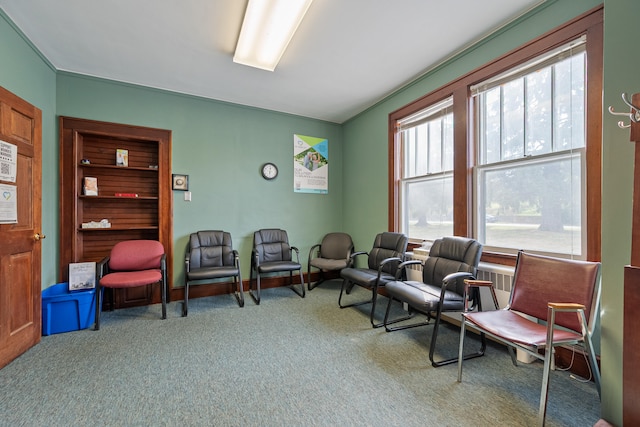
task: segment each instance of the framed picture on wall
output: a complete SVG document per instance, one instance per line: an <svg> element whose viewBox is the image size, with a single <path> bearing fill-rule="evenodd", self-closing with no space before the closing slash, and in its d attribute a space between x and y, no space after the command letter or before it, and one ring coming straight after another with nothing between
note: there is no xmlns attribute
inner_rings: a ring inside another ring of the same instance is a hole
<svg viewBox="0 0 640 427"><path fill-rule="evenodd" d="M188 175L178 174L172 174L172 188L173 190L184 191L188 191L189 187L189 179Z"/></svg>

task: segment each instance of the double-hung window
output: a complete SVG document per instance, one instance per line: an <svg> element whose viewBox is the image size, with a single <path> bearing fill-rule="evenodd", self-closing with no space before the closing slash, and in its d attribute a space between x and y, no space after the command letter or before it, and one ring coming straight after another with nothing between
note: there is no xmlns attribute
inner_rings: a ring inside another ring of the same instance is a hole
<svg viewBox="0 0 640 427"><path fill-rule="evenodd" d="M502 252L513 252L524 247L534 251L580 257L584 256L586 189L585 146L585 81L586 57L583 39L566 45L512 70L473 86L471 90L476 119L477 155L475 174L475 235L486 247Z"/></svg>
<svg viewBox="0 0 640 427"><path fill-rule="evenodd" d="M601 257L601 208L603 29L603 10L599 7L437 88L389 114L389 229L407 234L413 244L450 235L473 237L483 244L483 261L508 265L515 264L515 254L519 249L557 256L598 261Z"/></svg>
<svg viewBox="0 0 640 427"><path fill-rule="evenodd" d="M399 121L398 128L402 149L401 185L400 224L402 232L415 239L430 240L447 235L453 235L453 124L452 99L448 98Z"/></svg>

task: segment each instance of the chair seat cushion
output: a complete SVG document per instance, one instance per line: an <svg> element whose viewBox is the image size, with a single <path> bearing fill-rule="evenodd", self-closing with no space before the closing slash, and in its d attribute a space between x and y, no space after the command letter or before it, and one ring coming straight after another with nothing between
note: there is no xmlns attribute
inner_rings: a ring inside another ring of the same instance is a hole
<svg viewBox="0 0 640 427"><path fill-rule="evenodd" d="M385 288L388 296L407 303L416 310L425 313L437 311L441 292L441 288L415 281L394 281L387 284ZM441 311L463 311L464 307L464 300L462 296L454 292L446 290Z"/></svg>
<svg viewBox="0 0 640 427"><path fill-rule="evenodd" d="M258 266L258 271L261 273L267 273L283 271L292 271L301 269L301 264L291 261L274 261L270 262L263 263Z"/></svg>
<svg viewBox="0 0 640 427"><path fill-rule="evenodd" d="M546 325L541 324L523 317L515 312L510 310L498 310L494 311L463 313L464 317L473 324L498 337L510 342L514 342L529 346L540 346L545 344L547 332ZM573 332L557 329L554 332L554 342L567 341L582 340L582 335Z"/></svg>
<svg viewBox="0 0 640 427"><path fill-rule="evenodd" d="M373 287L376 282L378 275L378 270L355 268L346 268L341 271L341 277L353 283L355 283L361 286L369 287ZM383 286L388 283L395 280L394 276L384 272L382 272L378 286Z"/></svg>
<svg viewBox="0 0 640 427"><path fill-rule="evenodd" d="M310 266L323 270L340 270L347 267L347 261L344 259L333 259L319 258L315 258L310 261Z"/></svg>
<svg viewBox="0 0 640 427"><path fill-rule="evenodd" d="M105 287L114 288L124 288L140 286L156 283L162 280L161 270L153 269L151 270L147 270L127 272L116 272L107 274L100 279L100 285Z"/></svg>
<svg viewBox="0 0 640 427"><path fill-rule="evenodd" d="M187 275L188 280L195 280L214 279L239 275L239 269L233 266L223 266L221 267L213 267L194 269L188 272Z"/></svg>

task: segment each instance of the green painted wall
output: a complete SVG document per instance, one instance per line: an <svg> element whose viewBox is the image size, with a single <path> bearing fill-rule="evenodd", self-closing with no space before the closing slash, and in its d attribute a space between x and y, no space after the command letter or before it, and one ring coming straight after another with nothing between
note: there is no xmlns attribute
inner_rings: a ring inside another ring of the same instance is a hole
<svg viewBox="0 0 640 427"><path fill-rule="evenodd" d="M42 285L56 284L57 276L59 228L58 214L58 188L57 181L50 178L58 175L57 127L55 118L56 82L56 71L33 49L31 45L14 26L12 22L0 10L0 57L2 61L0 68L0 85L38 108L42 111L42 171L43 175L42 202L42 232L48 237L42 242Z"/></svg>
<svg viewBox="0 0 640 427"><path fill-rule="evenodd" d="M601 327L603 391L602 399L603 415L617 425L622 425L622 390L623 314L624 266L630 263L634 145L629 140L629 129L619 129L617 123L620 118L605 112L603 119L603 196L602 201L603 297ZM637 31L640 14L640 3L636 0L605 0L604 84L604 107L613 106L616 111L630 111L621 100L621 92L631 94L640 92L640 57L636 46L638 39Z"/></svg>
<svg viewBox="0 0 640 427"><path fill-rule="evenodd" d="M4 14L0 13L0 56L11 59L0 66L0 85L40 108L43 114L43 231L48 237L43 242L42 288L56 283L59 271L58 158L58 119L60 115L170 129L173 133L173 172L189 174L193 202L184 202L182 192L174 192L174 283L181 286L183 279L183 257L189 233L200 229L217 228L232 232L234 246L240 251L243 273L248 279L249 263L253 231L259 228L278 227L288 230L291 243L300 249L301 259L305 264L309 248L328 232L342 230L342 175L343 163L341 126L333 123L193 97L65 73L57 73ZM329 195L293 193L293 133L326 138L329 142ZM281 173L276 180L269 182L262 179L259 172L261 164L267 161L275 162Z"/></svg>
<svg viewBox="0 0 640 427"><path fill-rule="evenodd" d="M389 113L577 16L601 4L599 0L557 0L547 2L536 10L426 74L422 77L344 124L345 160L349 165L344 175L345 211L344 228L352 233L357 246L370 247L374 234L388 227L387 199L388 195L387 121ZM604 118L603 193L603 229L602 233L603 255L603 296L601 328L601 348L603 381L602 416L618 425L622 425L622 352L623 266L629 262L630 240L632 170L632 148L628 140L628 130L621 130L616 126L617 119L605 113ZM624 109L619 97L621 92L640 92L640 81L638 77L640 57L631 53L640 10L640 3L635 0L605 0L605 106L614 105L620 110ZM373 192L363 192L361 188L374 188Z"/></svg>
<svg viewBox="0 0 640 427"><path fill-rule="evenodd" d="M0 70L0 84L43 110L43 231L49 236L43 243L43 287L55 282L57 276L58 222L57 212L58 194L57 114L170 129L173 133L173 172L190 174L193 202L183 202L181 192L174 193L175 283L182 282L182 256L188 233L197 229L217 227L231 231L244 263L243 273L247 272L252 230L262 227L283 227L289 230L292 243L299 246L303 255L326 231L343 230L352 234L358 249L368 249L376 233L387 228L387 119L389 113L446 83L598 5L598 0L548 0L543 6L432 71L341 126L315 120L62 73L57 74L0 12L0 53L5 60ZM622 344L623 266L629 262L632 182L632 147L627 130L617 128L617 118L604 113L602 238L603 250L603 300L601 333L603 387L602 416L617 425L622 425ZM640 8L637 0L605 0L605 58L604 105L625 110L619 97L621 92L640 92L640 57L632 53L636 35L634 30ZM294 194L292 190L292 137L295 133L329 138L330 144L330 193L326 196ZM265 161L273 161L280 166L281 174L275 182L264 182L259 176L259 166Z"/></svg>
<svg viewBox="0 0 640 427"><path fill-rule="evenodd" d="M388 142L387 138L389 114L399 108L473 70L589 10L602 3L598 0L549 0L539 8L491 35L467 50L429 71L423 76L344 124L345 157L350 166L345 172L345 194L350 196L345 201L345 228L353 232L353 237L357 244L371 245L375 231L388 228L388 211L387 207L388 187ZM377 189L374 195L357 190L365 185ZM358 213L364 211L369 212L366 223L362 222ZM430 43L425 42L425 50Z"/></svg>
<svg viewBox="0 0 640 427"><path fill-rule="evenodd" d="M203 229L221 229L231 232L235 247L239 249L244 277L248 279L253 232L260 228L280 227L288 231L290 242L300 249L301 260L305 265L309 248L328 232L342 230L342 158L342 130L340 125L306 118L204 99L59 72L57 83L57 115L68 116L161 128L172 130L172 153L173 173L188 174L192 201L185 203L182 192L174 192L173 224L174 228L174 284L181 286L183 282L184 255L189 233ZM293 134L327 138L329 142L329 195L293 193ZM260 167L266 160L278 164L280 175L273 181L265 181L260 174Z"/></svg>

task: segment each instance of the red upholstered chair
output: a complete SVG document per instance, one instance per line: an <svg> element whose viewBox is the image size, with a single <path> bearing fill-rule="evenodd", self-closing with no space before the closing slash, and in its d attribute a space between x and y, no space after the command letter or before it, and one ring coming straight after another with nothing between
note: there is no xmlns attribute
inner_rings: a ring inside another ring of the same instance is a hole
<svg viewBox="0 0 640 427"><path fill-rule="evenodd" d="M465 329L469 327L485 333L512 349L518 349L536 358L544 360L543 374L538 419L538 425L543 426L545 421L551 363L555 347L562 345L583 345L589 358L590 366L597 389L600 394L600 375L591 339L599 306L600 286L600 263L576 260L562 259L520 252L517 261L509 304L502 310L463 313L463 320L461 329L458 364L458 383L462 377L463 352ZM483 281L469 281L467 286L486 286L491 284ZM510 352L514 366L517 362L512 350ZM495 299L494 287L488 286L492 293ZM538 351L544 349L544 355ZM525 318L520 313L530 317Z"/></svg>
<svg viewBox="0 0 640 427"><path fill-rule="evenodd" d="M97 266L96 297L95 330L100 330L100 320L102 292L102 288L127 288L152 285L156 283L161 283L162 307L162 318L166 320L166 257L163 246L160 242L152 240L130 240L117 243L112 249L109 256L104 258Z"/></svg>

